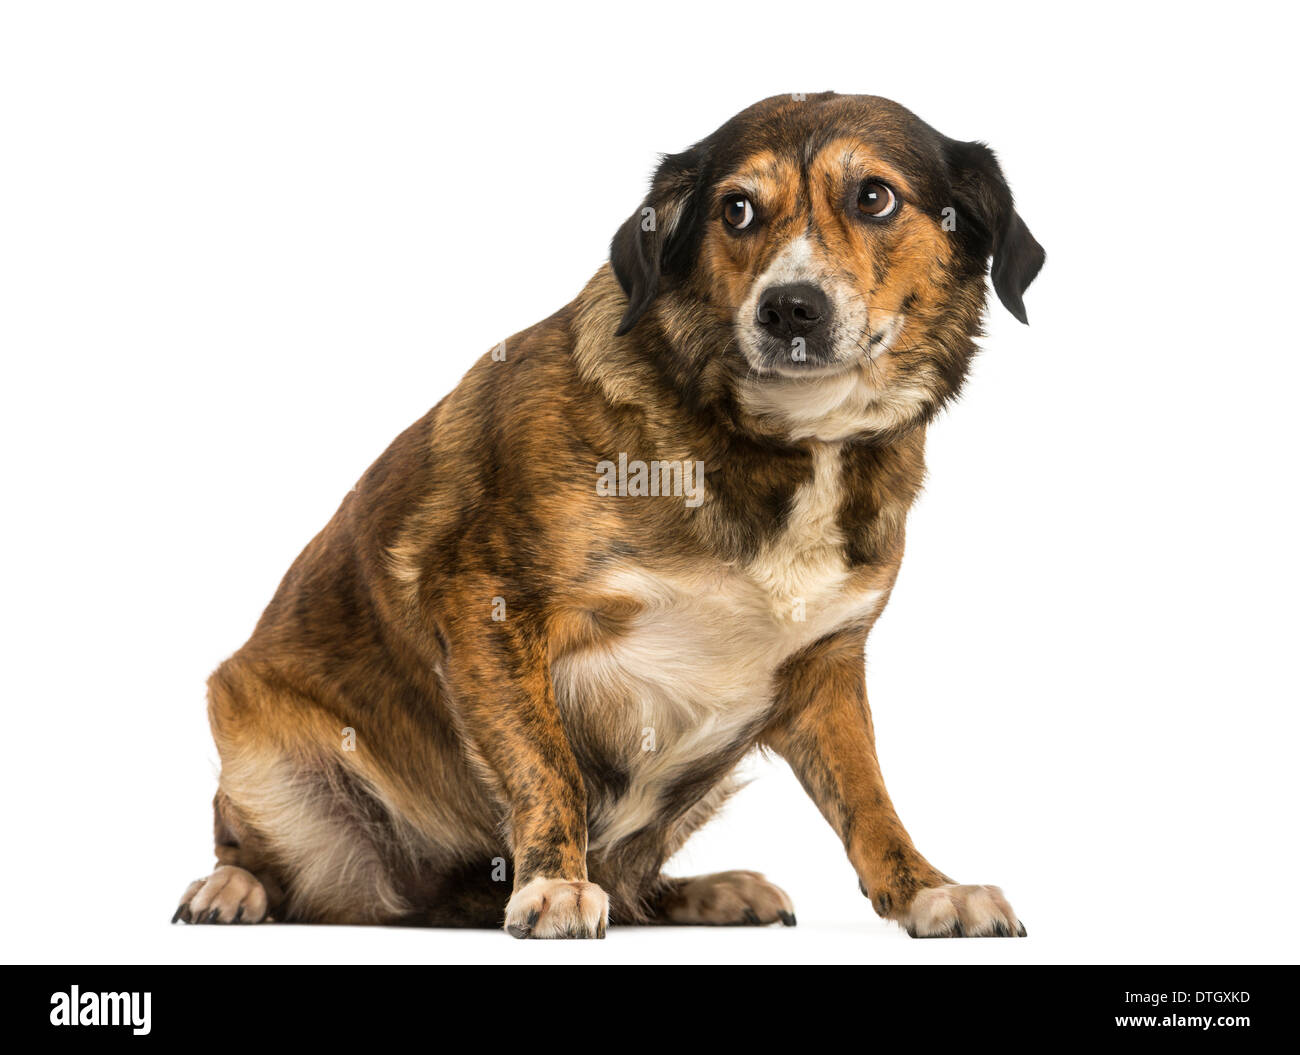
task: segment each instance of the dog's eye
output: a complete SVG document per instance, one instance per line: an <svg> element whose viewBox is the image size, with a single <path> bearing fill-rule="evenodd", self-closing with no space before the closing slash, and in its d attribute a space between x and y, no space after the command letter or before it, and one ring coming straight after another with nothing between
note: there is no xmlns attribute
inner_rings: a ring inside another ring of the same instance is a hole
<svg viewBox="0 0 1300 1055"><path fill-rule="evenodd" d="M723 217L726 223L734 229L741 230L750 226L754 218L754 210L750 201L745 197L738 195L733 195L724 200L723 209Z"/></svg>
<svg viewBox="0 0 1300 1055"><path fill-rule="evenodd" d="M860 187L857 206L861 213L876 219L882 219L891 215L897 210L898 200L893 191L886 185L877 181L865 181Z"/></svg>

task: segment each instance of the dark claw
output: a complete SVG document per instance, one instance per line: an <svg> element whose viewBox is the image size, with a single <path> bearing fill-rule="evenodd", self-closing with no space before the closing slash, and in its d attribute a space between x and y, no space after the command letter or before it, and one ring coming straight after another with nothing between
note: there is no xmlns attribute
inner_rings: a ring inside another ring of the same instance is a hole
<svg viewBox="0 0 1300 1055"><path fill-rule="evenodd" d="M746 923L757 926L761 924L761 920L752 908L745 908L744 917Z"/></svg>
<svg viewBox="0 0 1300 1055"><path fill-rule="evenodd" d="M960 919L954 921L951 932L951 936L961 938L966 936L965 932Z"/></svg>
<svg viewBox="0 0 1300 1055"><path fill-rule="evenodd" d="M188 922L188 903L183 903L179 905L171 919L171 923L174 924L185 915L186 922Z"/></svg>
<svg viewBox="0 0 1300 1055"><path fill-rule="evenodd" d="M217 921L220 915L220 908L213 908L206 918L205 923L212 923Z"/></svg>
<svg viewBox="0 0 1300 1055"><path fill-rule="evenodd" d="M244 913L244 906L241 904L238 908L232 922L236 924L240 923Z"/></svg>
<svg viewBox="0 0 1300 1055"><path fill-rule="evenodd" d="M1002 938L1011 937L1011 933L1007 925L998 919L993 925L995 936Z"/></svg>
<svg viewBox="0 0 1300 1055"><path fill-rule="evenodd" d="M1027 937L1027 931L1023 923L1024 922L1019 922L1017 934L1020 937Z"/></svg>
<svg viewBox="0 0 1300 1055"><path fill-rule="evenodd" d="M531 911L523 924L512 924L507 927L508 933L513 937L522 939L531 937L533 929L540 917L540 910L535 909Z"/></svg>
<svg viewBox="0 0 1300 1055"><path fill-rule="evenodd" d="M781 911L779 914L780 921L784 926L791 927L797 926L797 920L795 915L791 912Z"/></svg>

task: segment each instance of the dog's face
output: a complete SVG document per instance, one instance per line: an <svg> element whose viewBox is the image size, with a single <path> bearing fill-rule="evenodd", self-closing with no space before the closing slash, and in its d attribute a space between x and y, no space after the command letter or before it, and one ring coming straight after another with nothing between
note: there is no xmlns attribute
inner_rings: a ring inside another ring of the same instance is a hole
<svg viewBox="0 0 1300 1055"><path fill-rule="evenodd" d="M969 365L984 303L984 275L991 256L995 289L1008 309L1025 322L1022 294L1042 265L1044 253L1020 219L992 152L980 144L948 140L901 107L881 98L826 95L803 98L775 97L746 110L698 145L663 161L646 201L615 236L610 259L630 302L618 333L627 333L653 307L670 346L691 361L681 376L707 376L752 420L790 438L842 439L857 435L888 436L926 419L957 391Z"/></svg>

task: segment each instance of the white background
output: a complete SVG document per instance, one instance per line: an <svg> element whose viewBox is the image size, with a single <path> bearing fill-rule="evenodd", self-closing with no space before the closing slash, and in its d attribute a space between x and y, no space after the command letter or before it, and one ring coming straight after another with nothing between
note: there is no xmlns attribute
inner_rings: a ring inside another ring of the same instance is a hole
<svg viewBox="0 0 1300 1055"><path fill-rule="evenodd" d="M645 5L8 3L0 16L0 343L3 353L3 644L4 959L22 961L1247 962L1295 960L1296 442L1294 31L1280 5L1087 5L1075 15L1045 4L659 3ZM1049 262L1027 297L1029 329L997 307L964 399L931 430L929 488L914 512L901 581L869 644L869 682L884 770L900 812L923 852L962 881L1001 883L1031 930L1028 941L912 942L870 914L837 841L781 762L754 764L758 780L686 848L678 872L756 867L794 895L798 929L613 930L605 943L522 943L492 932L166 925L183 887L210 867L215 755L205 723L204 677L244 640L287 566L386 443L448 391L481 352L568 302L602 261L615 226L638 204L657 153L681 149L768 94L829 89L888 95L950 135L992 143Z"/></svg>

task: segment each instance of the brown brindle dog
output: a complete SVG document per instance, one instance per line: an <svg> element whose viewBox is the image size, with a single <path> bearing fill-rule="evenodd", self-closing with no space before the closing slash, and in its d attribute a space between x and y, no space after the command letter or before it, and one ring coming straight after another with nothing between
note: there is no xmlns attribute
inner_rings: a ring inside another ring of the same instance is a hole
<svg viewBox="0 0 1300 1055"><path fill-rule="evenodd" d="M211 676L209 714L223 769L215 802L217 870L187 890L176 917L193 922L293 921L501 926L517 937L603 937L607 923L794 924L790 898L754 872L670 879L663 864L729 795L737 763L762 744L785 758L842 840L871 907L915 936L1011 936L1025 931L997 887L957 885L914 849L881 780L864 682L864 640L888 598L903 553L905 517L921 485L926 424L957 393L976 349L988 264L1001 302L1024 322L1022 296L1045 256L1017 213L993 153L980 143L951 141L886 99L829 94L764 100L658 168L648 198L613 238L611 257L571 304L484 356L451 394L391 444L290 569L248 643Z"/></svg>

